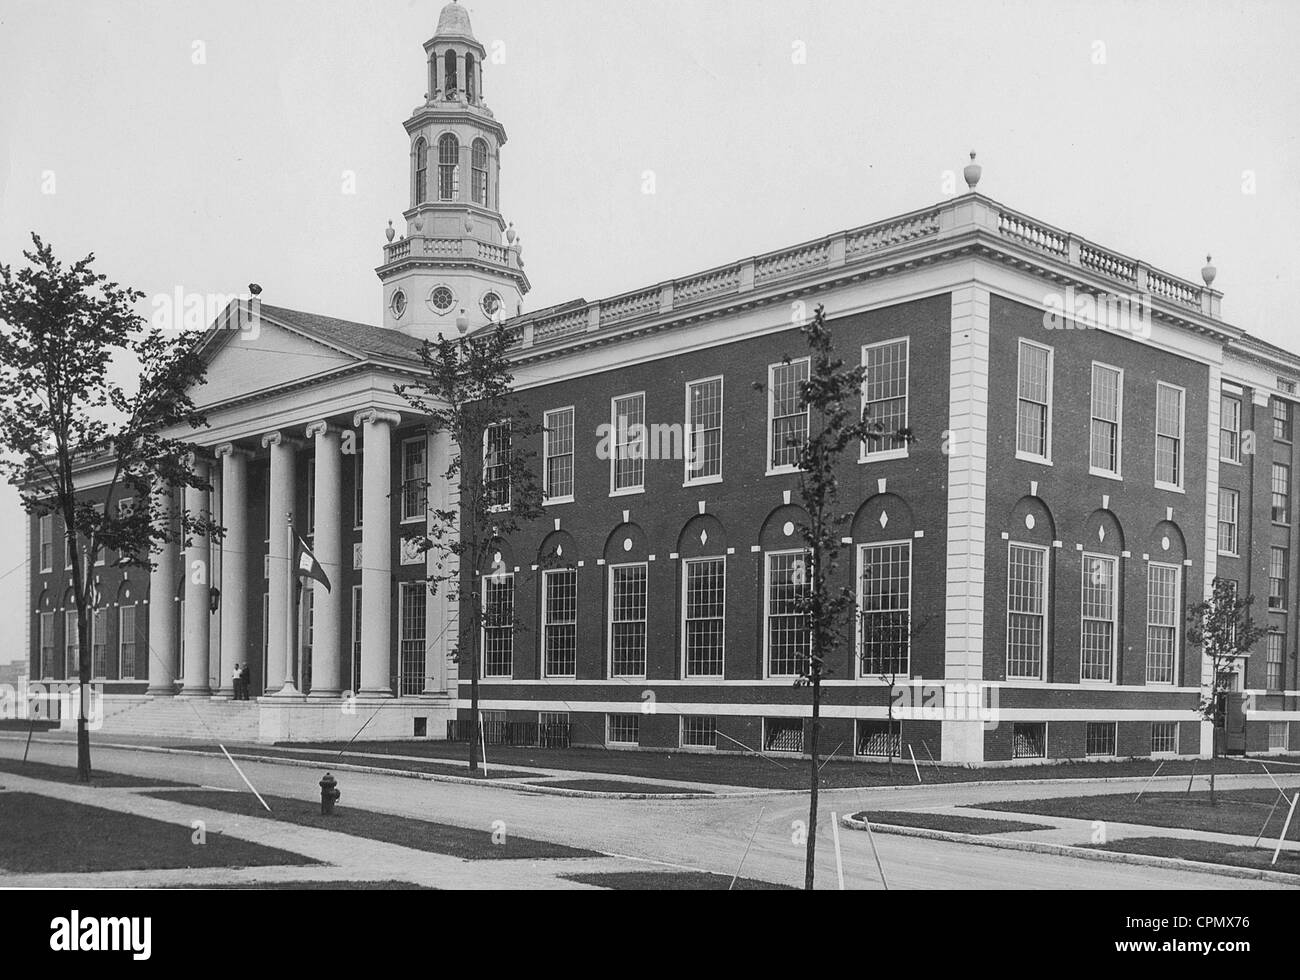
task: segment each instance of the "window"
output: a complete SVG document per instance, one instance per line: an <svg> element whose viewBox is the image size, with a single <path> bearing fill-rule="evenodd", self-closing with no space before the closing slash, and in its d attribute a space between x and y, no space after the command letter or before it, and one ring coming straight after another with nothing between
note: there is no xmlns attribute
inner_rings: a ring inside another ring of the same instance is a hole
<svg viewBox="0 0 1300 980"><path fill-rule="evenodd" d="M1083 568L1080 676L1082 681L1111 682L1117 636L1117 558L1085 554Z"/></svg>
<svg viewBox="0 0 1300 980"><path fill-rule="evenodd" d="M612 424L614 432L613 451L611 459L612 493L637 492L644 490L646 446L645 417L645 393L637 393L614 398L612 402Z"/></svg>
<svg viewBox="0 0 1300 980"><path fill-rule="evenodd" d="M421 520L425 518L427 503L427 474L426 441L423 436L402 441L402 501L401 518L403 522Z"/></svg>
<svg viewBox="0 0 1300 980"><path fill-rule="evenodd" d="M444 285L435 286L430 292L428 299L428 305L436 312L444 314L450 311L456 303L456 297L450 288Z"/></svg>
<svg viewBox="0 0 1300 980"><path fill-rule="evenodd" d="M1281 690L1283 686L1284 634L1279 631L1270 631L1267 636L1266 657L1266 689L1272 691Z"/></svg>
<svg viewBox="0 0 1300 980"><path fill-rule="evenodd" d="M311 688L312 645L314 637L315 597L314 581L302 580L301 609L299 620L299 683L302 691L309 692Z"/></svg>
<svg viewBox="0 0 1300 980"><path fill-rule="evenodd" d="M54 612L41 612L40 617L41 673L42 678L53 678L56 656L56 651L54 631Z"/></svg>
<svg viewBox="0 0 1300 980"><path fill-rule="evenodd" d="M720 557L685 561L684 566L683 640L686 676L722 676L724 672L725 596L725 559Z"/></svg>
<svg viewBox="0 0 1300 980"><path fill-rule="evenodd" d="M910 636L910 562L911 542L880 544L859 547L860 586L859 591L860 620L859 627L859 655L861 674L886 677L909 674Z"/></svg>
<svg viewBox="0 0 1300 980"><path fill-rule="evenodd" d="M453 51L448 51L444 57L444 83L443 87L445 97L449 98L459 89L457 73L457 54Z"/></svg>
<svg viewBox="0 0 1300 980"><path fill-rule="evenodd" d="M863 347L864 380L863 407L864 417L882 426L879 437L867 441L863 448L863 458L881 454L906 453L907 443L896 435L899 431L908 427L909 340L905 338Z"/></svg>
<svg viewBox="0 0 1300 980"><path fill-rule="evenodd" d="M1292 442L1292 404L1275 398L1272 403L1273 434L1276 441Z"/></svg>
<svg viewBox="0 0 1300 980"><path fill-rule="evenodd" d="M1155 482L1158 487L1181 490L1183 474L1182 446L1184 389L1158 382L1157 389L1156 433L1155 450Z"/></svg>
<svg viewBox="0 0 1300 980"><path fill-rule="evenodd" d="M1217 549L1220 554L1234 555L1238 554L1239 491L1220 487L1218 509L1218 542Z"/></svg>
<svg viewBox="0 0 1300 980"><path fill-rule="evenodd" d="M803 722L797 718L763 718L763 738L765 751L774 751L803 753Z"/></svg>
<svg viewBox="0 0 1300 980"><path fill-rule="evenodd" d="M508 510L511 505L511 468L512 434L511 423L506 421L489 425L484 434L484 451L483 474L485 502L493 510Z"/></svg>
<svg viewBox="0 0 1300 980"><path fill-rule="evenodd" d="M1286 608L1288 588L1288 548L1273 546L1270 550L1268 609L1273 610L1282 610Z"/></svg>
<svg viewBox="0 0 1300 980"><path fill-rule="evenodd" d="M544 421L544 496L548 503L572 500L574 495L574 409L570 407L545 413Z"/></svg>
<svg viewBox="0 0 1300 980"><path fill-rule="evenodd" d="M488 150L487 143L481 139L476 139L472 145L472 185L473 203L488 207Z"/></svg>
<svg viewBox="0 0 1300 980"><path fill-rule="evenodd" d="M350 683L350 691L354 694L360 691L361 687L362 612L362 588L359 584L352 587L352 629Z"/></svg>
<svg viewBox="0 0 1300 980"><path fill-rule="evenodd" d="M427 588L423 581L401 582L399 598L400 611L399 660L400 691L401 695L418 695L425 691L426 608Z"/></svg>
<svg viewBox="0 0 1300 980"><path fill-rule="evenodd" d="M545 748L568 748L570 744L570 718L568 712L545 712L539 712L539 729L538 738L539 746Z"/></svg>
<svg viewBox="0 0 1300 980"><path fill-rule="evenodd" d="M801 601L808 593L807 554L802 551L768 553L766 565L766 638L768 675L773 676L795 676L803 673L806 667L809 642L805 613L801 607Z"/></svg>
<svg viewBox="0 0 1300 980"><path fill-rule="evenodd" d="M1043 461L1050 461L1051 439L1052 349L1021 339L1019 346L1018 401L1017 424L1017 454Z"/></svg>
<svg viewBox="0 0 1300 980"><path fill-rule="evenodd" d="M1012 759L1029 758L1046 758L1046 723L1013 723L1012 732Z"/></svg>
<svg viewBox="0 0 1300 980"><path fill-rule="evenodd" d="M439 199L443 201L457 200L459 193L459 144L455 135L448 133L439 138L439 157L438 180ZM454 58L450 60L451 81L454 86Z"/></svg>
<svg viewBox="0 0 1300 980"><path fill-rule="evenodd" d="M809 358L771 366L769 368L769 462L771 470L791 470L797 467L801 449L807 438L809 421L809 410L803 402L801 385L809 379Z"/></svg>
<svg viewBox="0 0 1300 980"><path fill-rule="evenodd" d="M1178 727L1176 722L1170 721L1153 722L1151 730L1151 755L1166 754L1176 754L1178 750Z"/></svg>
<svg viewBox="0 0 1300 980"><path fill-rule="evenodd" d="M309 538L314 540L315 528L315 484L316 462L314 457L307 460L306 488L307 492L306 523Z"/></svg>
<svg viewBox="0 0 1300 980"><path fill-rule="evenodd" d="M363 463L363 453L359 451L353 455L353 467L354 489L353 499L354 515L354 529L361 529L363 525L364 478Z"/></svg>
<svg viewBox="0 0 1300 980"><path fill-rule="evenodd" d="M1117 368L1093 362L1092 369L1090 451L1090 467L1097 472L1116 476L1120 474L1123 371Z"/></svg>
<svg viewBox="0 0 1300 980"><path fill-rule="evenodd" d="M1274 463L1272 467L1271 490L1271 514L1273 523L1289 524L1290 520L1289 497L1289 479L1290 467L1284 464Z"/></svg>
<svg viewBox="0 0 1300 980"><path fill-rule="evenodd" d="M576 672L576 652L577 618L576 595L577 575L575 569L560 569L543 572L543 635L544 677L573 677Z"/></svg>
<svg viewBox="0 0 1300 980"><path fill-rule="evenodd" d="M47 514L39 518L39 544L40 572L49 572L53 570L53 514Z"/></svg>
<svg viewBox="0 0 1300 980"><path fill-rule="evenodd" d="M1226 394L1221 396L1220 427L1220 459L1235 463L1240 463L1241 441L1241 418L1242 406L1240 398Z"/></svg>
<svg viewBox="0 0 1300 980"><path fill-rule="evenodd" d="M719 377L688 383L686 394L686 460L685 483L710 482L722 479L722 433L723 379Z"/></svg>
<svg viewBox="0 0 1300 980"><path fill-rule="evenodd" d="M647 563L611 567L609 646L611 652L610 675L643 677L646 671Z"/></svg>
<svg viewBox="0 0 1300 980"><path fill-rule="evenodd" d="M682 716L682 723L680 745L684 748L701 748L716 749L717 741L716 720L714 716L688 716Z"/></svg>
<svg viewBox="0 0 1300 980"><path fill-rule="evenodd" d="M1148 684L1174 684L1178 636L1180 593L1179 585L1180 569L1176 566L1150 562L1148 566L1147 597L1146 680Z"/></svg>
<svg viewBox="0 0 1300 980"><path fill-rule="evenodd" d="M887 721L857 720L856 725L855 754L862 756L894 758L901 754L901 730L899 722L892 725Z"/></svg>
<svg viewBox="0 0 1300 980"><path fill-rule="evenodd" d="M639 745L639 724L640 718L638 714L631 713L627 714L607 714L607 744L614 745Z"/></svg>
<svg viewBox="0 0 1300 980"><path fill-rule="evenodd" d="M1047 549L1012 543L1009 547L1008 579L1007 678L1042 679L1045 658L1047 563Z"/></svg>
<svg viewBox="0 0 1300 980"><path fill-rule="evenodd" d="M72 679L79 676L79 642L77 612L73 610L65 611L65 679Z"/></svg>
<svg viewBox="0 0 1300 980"><path fill-rule="evenodd" d="M467 99L470 103L476 102L475 58L468 52L465 56L465 84Z"/></svg>
<svg viewBox="0 0 1300 980"><path fill-rule="evenodd" d="M108 614L105 608L93 609L91 630L92 666L92 678L102 679L107 677L108 658L107 653L107 636Z"/></svg>
<svg viewBox="0 0 1300 980"><path fill-rule="evenodd" d="M415 154L416 161L415 168L415 204L418 205L426 202L428 198L427 170L428 166L428 143L421 137L417 142Z"/></svg>
<svg viewBox="0 0 1300 980"><path fill-rule="evenodd" d="M1116 756L1116 723L1103 723L1089 722L1086 727L1086 741L1085 750L1087 756Z"/></svg>
<svg viewBox="0 0 1300 980"><path fill-rule="evenodd" d="M514 575L509 572L483 577L483 591L482 595L484 622L483 645L483 677L511 677L513 669L514 604Z"/></svg>
<svg viewBox="0 0 1300 980"><path fill-rule="evenodd" d="M1284 750L1288 749L1289 726L1287 722L1268 722L1268 750Z"/></svg>

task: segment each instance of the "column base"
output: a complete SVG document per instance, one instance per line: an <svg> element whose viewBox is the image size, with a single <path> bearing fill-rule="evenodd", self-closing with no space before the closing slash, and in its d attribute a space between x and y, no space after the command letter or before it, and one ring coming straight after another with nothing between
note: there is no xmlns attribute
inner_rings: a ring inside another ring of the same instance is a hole
<svg viewBox="0 0 1300 980"><path fill-rule="evenodd" d="M176 692L174 684L170 684L165 687L150 687L146 689L146 694L155 697L172 697L176 696Z"/></svg>
<svg viewBox="0 0 1300 980"><path fill-rule="evenodd" d="M212 697L213 692L210 687L192 688L185 686L182 691L175 696L179 699L190 699L203 698L208 699Z"/></svg>
<svg viewBox="0 0 1300 980"><path fill-rule="evenodd" d="M270 696L276 698L288 698L303 699L305 696L298 691L292 680L287 680L282 688Z"/></svg>

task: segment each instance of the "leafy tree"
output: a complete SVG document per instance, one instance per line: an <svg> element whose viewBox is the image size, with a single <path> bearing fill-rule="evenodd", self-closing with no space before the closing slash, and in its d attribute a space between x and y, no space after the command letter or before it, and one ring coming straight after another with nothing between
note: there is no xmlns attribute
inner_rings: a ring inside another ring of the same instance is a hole
<svg viewBox="0 0 1300 980"><path fill-rule="evenodd" d="M189 464L197 446L171 435L207 425L189 395L204 380L205 369L190 335L151 331L132 308L144 295L93 272L93 253L65 268L48 245L33 233L34 250L22 252L29 265L20 270L0 264L0 428L0 470L18 488L21 504L29 516L56 516L63 526L77 615L79 651L78 780L89 782L91 775L88 727L93 615L100 602L92 572L98 559L111 553L117 567L153 568L152 552L198 533L220 539L221 529L207 517L177 508L179 518L164 522L165 501L184 487L210 489ZM83 485L89 465L103 467L109 478L92 491ZM134 387L126 388L114 378L135 371Z"/></svg>
<svg viewBox="0 0 1300 980"><path fill-rule="evenodd" d="M1250 616L1250 608L1254 602L1254 595L1241 597L1233 581L1217 577L1213 580L1211 597L1190 606L1188 610L1188 641L1194 647L1200 647L1210 666L1211 678L1209 690L1201 695L1198 709L1200 714L1212 727L1210 786L1210 802L1216 804L1215 779L1221 731L1225 725L1229 680L1234 662L1245 655L1267 631L1266 627L1255 625Z"/></svg>
<svg viewBox="0 0 1300 980"><path fill-rule="evenodd" d="M823 306L817 306L812 321L800 327L808 347L809 375L799 386L799 406L809 410L808 438L791 437L786 445L797 449L798 495L808 519L798 528L806 550L806 564L795 569L796 606L806 624L808 648L796 685L812 688L812 715L810 729L810 804L806 846L805 889L813 889L817 822L821 680L829 671L826 662L852 641L855 594L852 585L841 585L841 538L854 515L838 512L839 484L838 471L847 450L857 453L859 445L876 445L885 440L914 441L910 429L892 431L860 409L866 369L860 365L849 367L836 353Z"/></svg>
<svg viewBox="0 0 1300 980"><path fill-rule="evenodd" d="M394 389L418 412L426 417L429 432L449 434L453 444L443 478L458 491L458 500L446 508L430 508L425 550L433 550L435 567L428 580L432 592L444 591L460 609L457 662L468 667L471 690L470 772L477 772L480 722L479 687L482 630L486 627L519 626L512 613L507 623L502 602L485 602L480 576L490 570L489 581L500 586L510 572L498 556L504 542L542 515L542 486L534 468L536 454L524 448L527 440L541 431L515 396L509 352L516 339L516 331L500 323L482 331L423 343L420 353L425 372L418 384L398 384Z"/></svg>

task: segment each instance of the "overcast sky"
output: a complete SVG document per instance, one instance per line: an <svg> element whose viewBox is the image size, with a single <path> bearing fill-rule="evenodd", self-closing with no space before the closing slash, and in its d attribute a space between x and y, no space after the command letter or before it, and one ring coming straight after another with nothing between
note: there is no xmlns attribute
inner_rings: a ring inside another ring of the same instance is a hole
<svg viewBox="0 0 1300 980"><path fill-rule="evenodd" d="M1276 2L863 2L859 0L484 0L467 4L477 37L500 61L486 65L485 97L510 136L502 155L502 209L522 235L533 309L581 296L591 300L935 203L973 148L985 168L980 190L1010 206L1196 282L1207 251L1215 256L1225 319L1278 344L1298 349L1293 293L1300 261L1300 72L1300 3ZM0 0L0 262L13 263L35 230L67 260L94 250L102 272L148 293L234 293L256 280L269 303L371 323L380 321L379 265L384 228L408 203L408 144L401 124L425 94L424 41L432 34L442 4L436 0L151 2ZM0 659L21 655L24 541L15 494L0 491L0 583L5 644ZM643 193L645 171L654 171L655 194Z"/></svg>

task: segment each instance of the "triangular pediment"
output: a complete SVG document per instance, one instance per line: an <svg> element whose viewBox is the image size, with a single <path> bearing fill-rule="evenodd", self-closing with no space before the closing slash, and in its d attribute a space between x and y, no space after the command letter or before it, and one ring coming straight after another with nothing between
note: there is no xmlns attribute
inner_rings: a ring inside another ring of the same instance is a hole
<svg viewBox="0 0 1300 980"><path fill-rule="evenodd" d="M237 399L299 385L314 378L329 375L365 359L357 353L313 337L262 316L256 323L245 323L238 329L214 328L205 345L204 354L207 365L206 383L195 392L194 398L199 407L217 405Z"/></svg>

